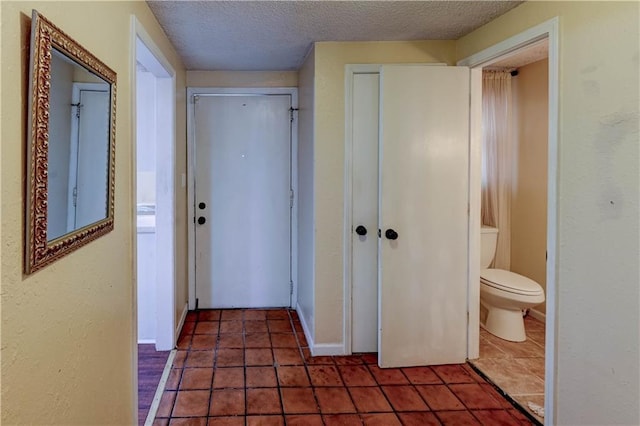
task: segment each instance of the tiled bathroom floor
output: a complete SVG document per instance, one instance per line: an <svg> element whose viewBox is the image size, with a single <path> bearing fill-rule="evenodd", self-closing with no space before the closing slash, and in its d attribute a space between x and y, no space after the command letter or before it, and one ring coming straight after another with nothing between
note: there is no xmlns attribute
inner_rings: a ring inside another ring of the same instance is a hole
<svg viewBox="0 0 640 426"><path fill-rule="evenodd" d="M545 324L527 315L525 319L525 328L527 336L527 341L521 343L511 342L501 339L489 333L485 329L480 328L480 358L471 362L487 377L508 395L533 415L538 421L543 422L543 418L533 413L529 406L529 402L544 408L544 385L545 363L544 357L545 331Z"/></svg>
<svg viewBox="0 0 640 426"><path fill-rule="evenodd" d="M532 423L466 364L381 370L377 366L376 354L364 354L342 357L311 357L296 311L278 309L274 310L205 310L189 313L179 340L177 354L155 419L154 425L334 425L527 425Z"/></svg>

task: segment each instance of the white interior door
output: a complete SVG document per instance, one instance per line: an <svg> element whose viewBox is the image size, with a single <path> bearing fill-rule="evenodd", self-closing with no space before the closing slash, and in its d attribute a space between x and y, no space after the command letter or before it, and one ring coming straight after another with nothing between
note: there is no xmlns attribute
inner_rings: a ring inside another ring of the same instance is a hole
<svg viewBox="0 0 640 426"><path fill-rule="evenodd" d="M291 97L287 95L207 96L199 95L195 104L195 212L197 220L195 225L196 251L196 296L199 308L282 307L291 305L291 208L290 201L291 179L291 127L290 117Z"/></svg>
<svg viewBox="0 0 640 426"><path fill-rule="evenodd" d="M110 132L110 96L108 84L92 84L74 83L74 103L80 104L79 112L73 117L76 121L77 130L74 128L71 148L70 193L70 201L74 204L69 210L68 230L77 229L83 227L107 217L107 199L110 190L108 183Z"/></svg>
<svg viewBox="0 0 640 426"><path fill-rule="evenodd" d="M446 364L464 362L466 357L467 291L466 282L467 270L469 93L469 70L463 67L440 67L390 65L381 67L380 104L380 228L383 234L380 240L379 303L379 363L381 367ZM386 235L391 229L397 233L397 239Z"/></svg>
<svg viewBox="0 0 640 426"><path fill-rule="evenodd" d="M379 147L378 138L379 128L378 124L379 110L379 73L363 73L353 75L352 98L352 171L353 176L352 187L352 220L353 224L352 237L352 352L376 352L378 345L378 194ZM362 232L364 227L366 235L359 235L357 231Z"/></svg>

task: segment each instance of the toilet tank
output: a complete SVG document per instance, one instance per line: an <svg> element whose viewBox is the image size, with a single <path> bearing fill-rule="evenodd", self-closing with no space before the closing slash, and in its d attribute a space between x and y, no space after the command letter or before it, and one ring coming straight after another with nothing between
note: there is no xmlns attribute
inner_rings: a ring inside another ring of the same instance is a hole
<svg viewBox="0 0 640 426"><path fill-rule="evenodd" d="M494 258L497 244L498 230L497 228L482 226L481 231L481 269L485 269L489 268Z"/></svg>

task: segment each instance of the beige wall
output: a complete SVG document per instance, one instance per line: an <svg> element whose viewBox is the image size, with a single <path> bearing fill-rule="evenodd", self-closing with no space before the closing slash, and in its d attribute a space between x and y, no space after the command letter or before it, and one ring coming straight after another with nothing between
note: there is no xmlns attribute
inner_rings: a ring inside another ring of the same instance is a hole
<svg viewBox="0 0 640 426"><path fill-rule="evenodd" d="M558 192L556 297L555 386L556 418L547 420L552 424L592 425L639 424L638 402L639 398L640 275L639 146L639 8L639 2L527 2L459 40L456 45L459 60L554 17L559 16L559 69Z"/></svg>
<svg viewBox="0 0 640 426"><path fill-rule="evenodd" d="M2 424L133 424L138 413L134 403L134 286L133 266L134 213L131 109L133 97L130 85L131 56L131 14L135 14L178 72L177 94L183 93L185 80L183 66L144 2L2 2L1 7L1 99L2 111L0 175L1 183L1 248L2 362L1 366ZM24 161L26 142L26 116L30 17L32 7L38 10L118 73L117 102L115 225L114 231L28 277L23 276L23 215ZM178 145L184 147L184 94L178 103L177 129ZM178 233L186 230L186 217L178 209ZM178 173L185 169L183 149L178 148ZM177 202L186 207L186 199L179 194Z"/></svg>
<svg viewBox="0 0 640 426"><path fill-rule="evenodd" d="M298 254L297 258L298 274L297 307L301 317L307 327L311 339L314 339L315 308L314 301L314 282L315 274L314 251L314 155L315 107L315 49L311 49L299 72L299 100L298 123L298 185L297 192L298 236Z"/></svg>
<svg viewBox="0 0 640 426"><path fill-rule="evenodd" d="M315 139L314 146L315 236L315 343L343 345L343 248L344 210L344 174L345 64L386 63L442 63L453 64L455 59L455 41L415 41L411 42L320 42L315 45Z"/></svg>
<svg viewBox="0 0 640 426"><path fill-rule="evenodd" d="M511 270L530 278L541 284L546 293L547 192L548 102L548 60L544 59L519 68L518 77L512 78L515 109L515 133L516 137L514 165L514 177L511 210ZM546 302L533 308L545 314Z"/></svg>
<svg viewBox="0 0 640 426"><path fill-rule="evenodd" d="M190 87L298 87L298 71L187 71L187 86Z"/></svg>

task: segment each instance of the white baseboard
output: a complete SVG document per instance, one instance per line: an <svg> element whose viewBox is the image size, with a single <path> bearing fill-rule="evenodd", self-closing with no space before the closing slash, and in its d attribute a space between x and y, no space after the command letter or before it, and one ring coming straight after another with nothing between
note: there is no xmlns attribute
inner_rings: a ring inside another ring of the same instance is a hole
<svg viewBox="0 0 640 426"><path fill-rule="evenodd" d="M319 344L314 343L313 339L310 332L309 328L305 320L305 316L299 304L296 305L296 310L300 319L305 336L309 346L310 351L312 356L323 356L344 355L344 347L343 343Z"/></svg>
<svg viewBox="0 0 640 426"><path fill-rule="evenodd" d="M313 341L310 330L306 322L304 313L299 303L297 303L296 306L296 311L300 320L303 330L305 336L308 344L310 348L313 346Z"/></svg>
<svg viewBox="0 0 640 426"><path fill-rule="evenodd" d="M137 343L140 344L155 344L156 342L156 340L154 339L138 339Z"/></svg>
<svg viewBox="0 0 640 426"><path fill-rule="evenodd" d="M179 320L176 325L174 340L177 344L178 339L183 326L188 312L188 303L185 303L181 316Z"/></svg>
<svg viewBox="0 0 640 426"><path fill-rule="evenodd" d="M338 356L345 355L344 349L344 345L341 343L337 343L333 344L316 344L310 347L311 354L314 356Z"/></svg>
<svg viewBox="0 0 640 426"><path fill-rule="evenodd" d="M529 311L529 315L533 318L538 320L544 323L546 322L546 316L545 314L533 309L530 309Z"/></svg>

